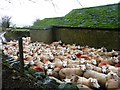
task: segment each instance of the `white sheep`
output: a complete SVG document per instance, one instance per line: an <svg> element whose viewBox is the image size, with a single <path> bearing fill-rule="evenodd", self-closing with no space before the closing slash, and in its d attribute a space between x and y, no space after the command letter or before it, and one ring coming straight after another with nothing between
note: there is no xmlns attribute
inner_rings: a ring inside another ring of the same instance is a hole
<svg viewBox="0 0 120 90"><path fill-rule="evenodd" d="M98 72L102 72L102 68L96 66L88 63L86 65L87 70L93 70Z"/></svg>
<svg viewBox="0 0 120 90"><path fill-rule="evenodd" d="M101 86L105 87L106 81L112 78L115 78L119 76L115 73L113 75L113 72L109 72L107 75L102 73L97 72L92 70L86 70L83 75L85 78L91 78L89 77L96 78Z"/></svg>
<svg viewBox="0 0 120 90"><path fill-rule="evenodd" d="M46 75L47 74L48 76L52 76L53 74L53 69L47 69Z"/></svg>
<svg viewBox="0 0 120 90"><path fill-rule="evenodd" d="M110 58L106 58L101 61L104 61L110 64L110 65L114 65L118 63L119 63L118 57L108 57Z"/></svg>
<svg viewBox="0 0 120 90"><path fill-rule="evenodd" d="M115 73L119 73L118 72L120 68L120 67L117 67L110 65L107 67L107 72L109 73L111 71Z"/></svg>
<svg viewBox="0 0 120 90"><path fill-rule="evenodd" d="M88 79L84 77L82 77L75 75L76 76L72 76L71 81L73 84L82 84L87 86L91 88L100 88L100 84L99 86L97 79L91 78Z"/></svg>
<svg viewBox="0 0 120 90"><path fill-rule="evenodd" d="M61 79L61 80L66 78L67 77L69 79L73 76L71 75L75 75L82 76L84 71L80 68L63 68L59 71L59 75Z"/></svg>
<svg viewBox="0 0 120 90"><path fill-rule="evenodd" d="M114 90L112 89L116 90L119 90L120 88L120 79L110 79L106 82L106 86L107 90L112 90L110 89Z"/></svg>

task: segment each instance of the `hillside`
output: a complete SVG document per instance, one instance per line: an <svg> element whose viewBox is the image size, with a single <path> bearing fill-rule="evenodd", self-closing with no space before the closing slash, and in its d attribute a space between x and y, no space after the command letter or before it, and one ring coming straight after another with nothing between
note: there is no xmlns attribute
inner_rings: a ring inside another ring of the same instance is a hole
<svg viewBox="0 0 120 90"><path fill-rule="evenodd" d="M86 8L78 9L75 9L73 10L63 17L50 18L46 18L42 20L40 20L36 22L35 21L32 27L33 28L37 28L41 29L45 28L49 26L62 26L77 27L85 27L89 28L87 27L96 28L119 28L120 21L118 21L118 4L113 4L109 5L101 6Z"/></svg>

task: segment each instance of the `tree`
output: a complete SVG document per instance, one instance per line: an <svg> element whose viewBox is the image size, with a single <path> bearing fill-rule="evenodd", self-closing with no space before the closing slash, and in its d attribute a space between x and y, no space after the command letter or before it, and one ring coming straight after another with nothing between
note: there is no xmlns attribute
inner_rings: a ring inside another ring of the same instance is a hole
<svg viewBox="0 0 120 90"><path fill-rule="evenodd" d="M7 16L2 16L4 17L1 17L2 22L1 23L2 30L4 31L8 28L10 27L10 23L11 17Z"/></svg>

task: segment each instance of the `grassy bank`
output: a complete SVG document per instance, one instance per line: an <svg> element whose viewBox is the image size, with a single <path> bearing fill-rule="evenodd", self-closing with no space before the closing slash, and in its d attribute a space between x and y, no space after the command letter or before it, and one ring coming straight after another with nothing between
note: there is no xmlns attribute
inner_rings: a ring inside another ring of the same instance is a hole
<svg viewBox="0 0 120 90"><path fill-rule="evenodd" d="M87 8L77 9L75 9L73 10L63 17L49 18L45 18L45 19L34 22L33 26L31 27L33 28L37 28L41 29L51 26L61 26L76 27L84 27L99 28L120 28L118 27L120 23L118 19L119 19L118 14L118 4L112 4L110 5L100 6Z"/></svg>

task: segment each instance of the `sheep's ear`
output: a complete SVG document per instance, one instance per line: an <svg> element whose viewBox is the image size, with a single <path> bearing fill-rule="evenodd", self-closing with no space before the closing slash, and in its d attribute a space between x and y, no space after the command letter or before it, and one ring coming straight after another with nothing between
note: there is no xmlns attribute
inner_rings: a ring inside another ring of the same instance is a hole
<svg viewBox="0 0 120 90"><path fill-rule="evenodd" d="M94 78L94 82L97 82L97 80L98 79Z"/></svg>
<svg viewBox="0 0 120 90"><path fill-rule="evenodd" d="M108 82L106 82L105 86L108 87Z"/></svg>
<svg viewBox="0 0 120 90"><path fill-rule="evenodd" d="M74 77L74 81L77 82L79 78L77 75Z"/></svg>
<svg viewBox="0 0 120 90"><path fill-rule="evenodd" d="M89 78L90 82L93 82L93 78Z"/></svg>
<svg viewBox="0 0 120 90"><path fill-rule="evenodd" d="M113 73L114 75L113 71L110 71L111 76Z"/></svg>

